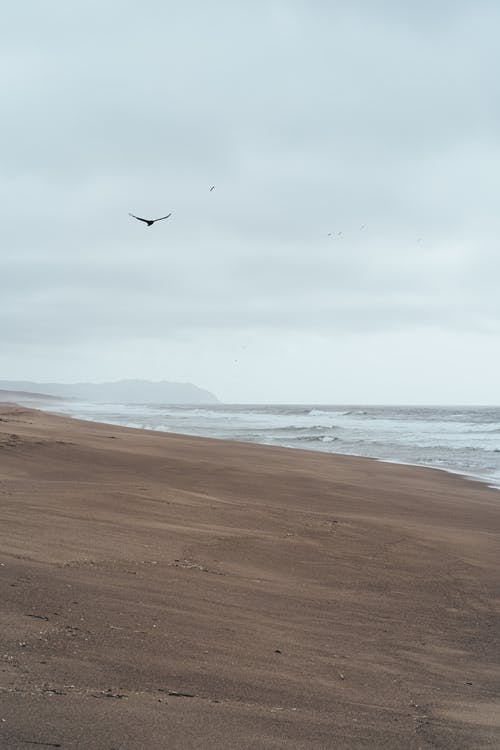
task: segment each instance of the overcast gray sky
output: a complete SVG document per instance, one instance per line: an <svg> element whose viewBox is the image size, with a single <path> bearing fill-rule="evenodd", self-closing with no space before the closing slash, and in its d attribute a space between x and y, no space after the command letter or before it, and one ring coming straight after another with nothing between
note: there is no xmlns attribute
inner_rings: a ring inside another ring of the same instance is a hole
<svg viewBox="0 0 500 750"><path fill-rule="evenodd" d="M137 378L191 381L231 402L416 403L499 403L500 335L500 97L498 36L500 9L498 2L358 0L164 2L20 1L2 10L0 65L1 125L0 378L67 381ZM128 216L129 211L148 217L173 212L172 218L148 228Z"/></svg>

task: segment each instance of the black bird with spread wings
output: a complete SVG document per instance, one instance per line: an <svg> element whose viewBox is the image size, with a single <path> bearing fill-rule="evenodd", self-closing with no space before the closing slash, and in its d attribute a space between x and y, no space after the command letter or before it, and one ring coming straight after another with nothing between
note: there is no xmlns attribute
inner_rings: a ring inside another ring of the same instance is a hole
<svg viewBox="0 0 500 750"><path fill-rule="evenodd" d="M147 219L139 217L133 214L129 213L129 217L130 216L142 222L146 223L148 227L152 226L155 222L163 220L169 218L172 214L173 213L169 213L168 215L154 219Z"/></svg>

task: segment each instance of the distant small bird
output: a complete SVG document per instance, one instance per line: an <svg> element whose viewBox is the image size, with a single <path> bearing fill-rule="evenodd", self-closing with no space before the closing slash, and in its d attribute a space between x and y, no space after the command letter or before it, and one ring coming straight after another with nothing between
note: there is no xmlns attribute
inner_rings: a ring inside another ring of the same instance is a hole
<svg viewBox="0 0 500 750"><path fill-rule="evenodd" d="M209 190L211 192L215 189L215 185L212 185Z"/></svg>
<svg viewBox="0 0 500 750"><path fill-rule="evenodd" d="M129 217L130 216L142 222L146 223L148 227L152 226L155 222L169 218L172 214L173 213L169 213L167 216L157 218L152 220L139 217L133 214L129 213Z"/></svg>
<svg viewBox="0 0 500 750"><path fill-rule="evenodd" d="M343 234L342 230L341 232L340 230L337 234L338 236L342 236Z"/></svg>

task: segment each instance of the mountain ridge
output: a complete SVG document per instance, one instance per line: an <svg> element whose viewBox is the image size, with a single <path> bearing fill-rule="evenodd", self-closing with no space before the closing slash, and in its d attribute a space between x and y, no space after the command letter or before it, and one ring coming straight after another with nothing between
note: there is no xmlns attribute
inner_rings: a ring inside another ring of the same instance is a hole
<svg viewBox="0 0 500 750"><path fill-rule="evenodd" d="M79 399L95 402L109 402L189 404L219 403L219 399L212 393L191 383L185 383L166 381L150 381L138 379L126 379L118 381L108 381L97 383L86 382L68 383L0 380L0 389L16 392L35 392L39 395L55 396L60 398Z"/></svg>

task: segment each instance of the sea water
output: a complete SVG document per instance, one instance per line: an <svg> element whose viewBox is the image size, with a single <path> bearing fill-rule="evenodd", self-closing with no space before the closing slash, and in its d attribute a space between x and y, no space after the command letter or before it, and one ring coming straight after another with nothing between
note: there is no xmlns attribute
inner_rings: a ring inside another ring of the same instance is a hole
<svg viewBox="0 0 500 750"><path fill-rule="evenodd" d="M377 458L382 460L444 469L484 480L500 488L500 407L436 407L316 405L212 405L208 406L144 404L102 404L78 403L67 401L47 408L78 418L131 427L304 449Z"/></svg>

